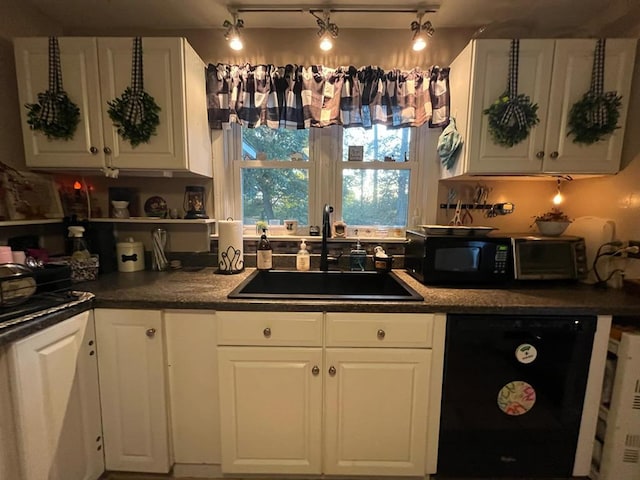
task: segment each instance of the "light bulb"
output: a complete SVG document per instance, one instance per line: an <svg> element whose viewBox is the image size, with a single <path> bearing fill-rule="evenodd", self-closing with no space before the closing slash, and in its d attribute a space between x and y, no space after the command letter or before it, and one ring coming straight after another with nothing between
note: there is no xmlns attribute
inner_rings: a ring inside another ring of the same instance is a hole
<svg viewBox="0 0 640 480"><path fill-rule="evenodd" d="M563 201L563 197L559 191L553 198L552 201L554 205L558 205L562 203Z"/></svg>
<svg viewBox="0 0 640 480"><path fill-rule="evenodd" d="M423 35L418 35L413 42L413 46L412 47L414 51L419 51L423 50L426 46L426 41Z"/></svg>
<svg viewBox="0 0 640 480"><path fill-rule="evenodd" d="M333 46L333 42L328 34L324 34L322 38L319 45L321 50L326 51L331 50Z"/></svg>
<svg viewBox="0 0 640 480"><path fill-rule="evenodd" d="M243 44L241 39L239 35L237 34L232 35L229 40L229 45L232 49L237 51L242 49L243 48Z"/></svg>

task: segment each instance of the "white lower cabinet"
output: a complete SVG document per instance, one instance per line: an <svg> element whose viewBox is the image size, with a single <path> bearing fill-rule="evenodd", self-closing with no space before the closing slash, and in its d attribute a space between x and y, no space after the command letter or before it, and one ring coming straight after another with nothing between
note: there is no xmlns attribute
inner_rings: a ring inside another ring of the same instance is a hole
<svg viewBox="0 0 640 480"><path fill-rule="evenodd" d="M8 350L10 375L12 384L16 437L21 475L13 478L24 480L94 480L100 477L104 469L103 449L93 315L91 311L86 311L11 344Z"/></svg>
<svg viewBox="0 0 640 480"><path fill-rule="evenodd" d="M360 348L328 348L326 352L325 417L325 448L324 473L340 475L424 475L425 461L429 373L431 350L406 349Z"/></svg>
<svg viewBox="0 0 640 480"><path fill-rule="evenodd" d="M211 311L181 310L164 311L165 332L166 336L169 392L170 402L171 434L175 463L174 474L178 468L191 468L196 465L220 465L221 460L220 445L220 428L216 342L215 313Z"/></svg>
<svg viewBox="0 0 640 480"><path fill-rule="evenodd" d="M320 474L321 469L322 381L321 372L322 348L266 347L219 347L218 354L220 375L222 442L222 469L224 473Z"/></svg>
<svg viewBox="0 0 640 480"><path fill-rule="evenodd" d="M96 309L95 313L98 354L98 365L102 411L106 470L167 473L172 465L171 459L167 402L166 366L162 316L162 312L153 310Z"/></svg>
<svg viewBox="0 0 640 480"><path fill-rule="evenodd" d="M434 472L438 421L429 422L430 417L439 418L439 387L432 391L441 374L432 374L432 363L441 369L443 339L433 340L434 314L296 313L217 312L221 426L222 434L222 472L229 473L421 476ZM437 343L438 361L432 362L432 349Z"/></svg>

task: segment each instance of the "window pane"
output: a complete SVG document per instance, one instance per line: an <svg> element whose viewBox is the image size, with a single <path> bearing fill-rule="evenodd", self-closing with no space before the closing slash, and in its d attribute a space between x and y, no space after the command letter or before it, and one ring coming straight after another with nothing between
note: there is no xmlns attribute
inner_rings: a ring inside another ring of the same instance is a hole
<svg viewBox="0 0 640 480"><path fill-rule="evenodd" d="M300 130L272 129L265 126L252 129L246 128L242 130L242 159L247 160L272 160L287 161L293 159L307 161L309 158L309 130Z"/></svg>
<svg viewBox="0 0 640 480"><path fill-rule="evenodd" d="M390 129L382 125L374 125L371 129L366 129L361 127L349 128L343 129L343 138L342 161L348 161L349 157L349 146L355 147L359 146L363 146L363 161L384 161L386 157L388 161L405 162L409 157L410 133L410 127Z"/></svg>
<svg viewBox="0 0 640 480"><path fill-rule="evenodd" d="M242 201L243 223L247 225L252 225L259 221L280 220L281 225L285 219L297 219L300 225L308 225L308 212L309 182L308 169L242 168Z"/></svg>
<svg viewBox="0 0 640 480"><path fill-rule="evenodd" d="M406 227L407 221L407 213L408 207L410 170L405 170L344 169L343 174L343 185L342 200L343 220L349 225L373 225Z"/></svg>

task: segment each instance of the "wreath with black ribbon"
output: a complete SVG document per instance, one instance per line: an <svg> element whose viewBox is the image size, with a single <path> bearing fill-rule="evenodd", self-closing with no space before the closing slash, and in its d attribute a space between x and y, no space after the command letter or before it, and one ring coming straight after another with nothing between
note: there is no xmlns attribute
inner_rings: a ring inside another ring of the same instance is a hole
<svg viewBox="0 0 640 480"><path fill-rule="evenodd" d="M41 131L48 139L62 139L67 140L72 139L80 119L80 109L72 102L63 88L59 46L57 37L49 37L48 59L49 63L49 88L44 92L37 94L38 102L24 105L28 109L27 122L32 130Z"/></svg>
<svg viewBox="0 0 640 480"><path fill-rule="evenodd" d="M118 133L123 139L129 141L134 148L142 143L147 143L155 133L160 122L158 113L161 109L156 103L153 97L144 91L143 78L142 41L141 37L135 37L133 43L131 86L127 87L120 97L108 102L109 107L108 114L116 127Z"/></svg>
<svg viewBox="0 0 640 480"><path fill-rule="evenodd" d="M567 136L574 135L573 143L583 143L589 145L597 142L618 128L617 124L620 116L621 97L614 91L604 93L604 72L606 39L597 39L594 57L590 90L584 94L582 99L575 103L570 110L568 124L569 130Z"/></svg>
<svg viewBox="0 0 640 480"><path fill-rule="evenodd" d="M514 38L511 42L509 61L508 89L483 112L488 118L488 130L495 143L507 147L512 147L527 138L532 127L539 123L537 113L538 105L531 102L530 97L524 94L518 94L518 84L519 40Z"/></svg>

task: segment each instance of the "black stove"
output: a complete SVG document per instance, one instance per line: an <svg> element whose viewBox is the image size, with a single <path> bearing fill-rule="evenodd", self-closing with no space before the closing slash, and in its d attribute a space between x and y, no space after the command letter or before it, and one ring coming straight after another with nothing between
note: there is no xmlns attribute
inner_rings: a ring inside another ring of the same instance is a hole
<svg viewBox="0 0 640 480"><path fill-rule="evenodd" d="M91 293L67 290L56 292L44 292L35 295L23 303L15 306L0 307L0 330L49 314L54 313L62 309L70 307L89 300L94 297Z"/></svg>

